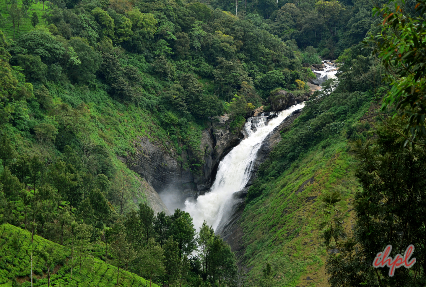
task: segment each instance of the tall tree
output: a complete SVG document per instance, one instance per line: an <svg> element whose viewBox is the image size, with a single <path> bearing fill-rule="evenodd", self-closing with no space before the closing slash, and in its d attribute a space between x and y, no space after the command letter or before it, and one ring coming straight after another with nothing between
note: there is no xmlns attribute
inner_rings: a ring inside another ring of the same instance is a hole
<svg viewBox="0 0 426 287"><path fill-rule="evenodd" d="M196 247L195 234L195 228L194 228L191 216L187 212L176 209L174 213L171 217L172 223L170 233L173 237L175 241L177 241L179 246L180 252L180 256L182 259L182 255L188 255L192 253Z"/></svg>
<svg viewBox="0 0 426 287"><path fill-rule="evenodd" d="M139 251L138 257L140 258L137 268L140 274L144 277L150 279L150 287L152 283L152 279L156 278L157 276L161 276L165 273L164 262L164 252L162 248L155 242L153 238L150 238L147 244L143 249Z"/></svg>
<svg viewBox="0 0 426 287"><path fill-rule="evenodd" d="M9 164L12 159L16 157L16 152L8 135L6 134L0 134L0 158L2 161L3 168L4 168Z"/></svg>
<svg viewBox="0 0 426 287"><path fill-rule="evenodd" d="M355 149L359 163L356 175L361 184L362 188L355 196L356 223L353 237L341 240L336 245L339 253L330 255L327 264L327 271L330 275L329 283L333 286L421 286L426 284L426 255L425 251L426 241L426 221L422 215L426 210L426 154L424 146L415 145L411 147L404 147L405 140L401 131L407 122L399 118L386 120L377 130L377 137L372 142L358 143ZM416 262L411 269L401 268L396 270L394 276L390 277L388 268L374 268L373 264L376 254L383 251L387 245L392 245L392 253L389 257L395 258L396 254L404 254L407 248L411 243L415 247L412 258L416 258Z"/></svg>
<svg viewBox="0 0 426 287"><path fill-rule="evenodd" d="M202 266L203 278L205 281L207 277L207 271L209 267L208 264L209 255L210 247L211 246L214 239L214 231L211 226L210 228L205 221L204 221L202 226L199 232L199 236L197 238L197 243Z"/></svg>
<svg viewBox="0 0 426 287"><path fill-rule="evenodd" d="M48 287L50 287L50 277L55 265L55 259L57 255L57 252L53 245L49 245L40 250L37 250L37 255L41 258L43 259L45 267L47 268Z"/></svg>
<svg viewBox="0 0 426 287"><path fill-rule="evenodd" d="M12 24L13 34L13 39L15 39L17 30L19 33L19 28L22 21L23 15L24 17L24 12L22 7L18 7L18 5L16 1L13 2L16 2L12 4L9 9L9 18Z"/></svg>
<svg viewBox="0 0 426 287"><path fill-rule="evenodd" d="M172 286L178 280L180 276L181 266L181 261L179 257L179 250L178 243L174 241L172 235L165 243L163 247L164 251L164 255L165 261L164 260L165 274L165 280L168 284Z"/></svg>
<svg viewBox="0 0 426 287"><path fill-rule="evenodd" d="M113 256L114 254L115 260L114 265L117 266L117 285L119 285L120 273L120 268L125 269L123 268L128 268L129 263L134 259L136 255L135 251L132 246L127 240L125 232L125 228L123 224L119 222L114 227L115 231L113 244L111 244L112 250Z"/></svg>
<svg viewBox="0 0 426 287"><path fill-rule="evenodd" d="M34 239L34 235L36 234L36 230L37 226L36 217L40 209L40 198L37 193L37 188L44 175L46 169L44 163L39 156L32 156L28 161L29 167L28 172L29 170L28 176L29 175L28 179L29 183L33 185L33 194L29 196L33 199L31 199L31 211L32 217L31 224L31 251L30 255L31 267L31 286L33 286L33 261Z"/></svg>
<svg viewBox="0 0 426 287"><path fill-rule="evenodd" d="M139 205L139 218L142 230L143 230L145 241L147 245L149 239L155 237L155 232L153 222L154 224L154 212L150 206L149 207L147 203L144 203Z"/></svg>
<svg viewBox="0 0 426 287"><path fill-rule="evenodd" d="M154 229L156 233L157 237L157 241L159 242L162 247L165 243L168 239L170 235L172 222L169 216L168 217L164 211L162 211L157 214L154 220Z"/></svg>

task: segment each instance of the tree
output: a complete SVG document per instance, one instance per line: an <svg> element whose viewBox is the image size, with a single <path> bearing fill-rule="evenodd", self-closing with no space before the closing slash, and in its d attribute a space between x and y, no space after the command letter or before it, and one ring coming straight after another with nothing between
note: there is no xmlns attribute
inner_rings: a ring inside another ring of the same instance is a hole
<svg viewBox="0 0 426 287"><path fill-rule="evenodd" d="M98 222L108 222L111 213L111 209L108 201L105 197L105 196L100 190L96 188L96 189L92 190L90 194L89 195L91 206L93 207L95 218L96 218Z"/></svg>
<svg viewBox="0 0 426 287"><path fill-rule="evenodd" d="M78 256L78 260L79 270L81 274L82 272L82 266L86 264L89 257L89 250L91 249L90 242L91 237L92 233L92 227L93 226L82 223L83 224L78 224L76 232L75 241L76 247L77 245L76 252L76 256Z"/></svg>
<svg viewBox="0 0 426 287"><path fill-rule="evenodd" d="M12 60L16 61L18 65L24 69L24 72L26 76L26 79L33 82L39 81L41 82L45 82L46 78L47 69L47 65L42 62L40 56L36 55L37 56L31 55L27 55L17 54Z"/></svg>
<svg viewBox="0 0 426 287"><path fill-rule="evenodd" d="M114 232L114 230L113 229L109 227L105 227L102 234L102 239L105 243L105 262L108 263L108 244L109 244L113 241L114 237L113 238Z"/></svg>
<svg viewBox="0 0 426 287"><path fill-rule="evenodd" d="M32 216L31 227L31 259L30 257L31 263L31 286L33 283L33 277L32 273L33 267L33 250L34 236L36 233L36 229L37 225L36 221L36 217L39 211L40 203L39 201L40 199L36 191L39 184L44 176L46 169L44 163L39 156L32 156L28 161L29 167L28 171L29 171L28 175L29 183L32 184L33 190L33 194L29 196L32 198L31 203L31 212Z"/></svg>
<svg viewBox="0 0 426 287"><path fill-rule="evenodd" d="M109 14L112 19L113 19L114 23L114 36L113 40L117 43L121 43L130 39L133 34L132 27L132 23L130 19L121 14L119 14L113 10L109 10Z"/></svg>
<svg viewBox="0 0 426 287"><path fill-rule="evenodd" d="M0 224L2 224L6 222L7 218L5 215L6 213L8 203L3 192L3 187L1 183L0 184Z"/></svg>
<svg viewBox="0 0 426 287"><path fill-rule="evenodd" d="M323 231L322 237L324 238L326 247L332 249L337 244L340 239L345 237L346 235L343 228L343 223L344 215L340 209L336 204L341 201L341 195L337 190L333 190L335 191L324 193L322 198L323 204L324 221L320 223L320 227ZM332 242L334 239L334 243Z"/></svg>
<svg viewBox="0 0 426 287"><path fill-rule="evenodd" d="M213 73L214 75L214 79L217 91L221 98L229 101L233 94L234 95L236 91L240 89L243 82L251 83L251 79L249 78L247 72L243 68L241 62L233 60L229 61L223 58L218 59L219 64Z"/></svg>
<svg viewBox="0 0 426 287"><path fill-rule="evenodd" d="M45 9L45 4L46 0L38 0L43 3L43 12Z"/></svg>
<svg viewBox="0 0 426 287"><path fill-rule="evenodd" d="M140 274L144 277L150 279L150 287L152 282L152 279L163 275L165 270L164 265L164 252L162 248L155 242L153 238L150 238L147 245L139 252L138 257L139 258L137 268Z"/></svg>
<svg viewBox="0 0 426 287"><path fill-rule="evenodd" d="M164 260L165 277L167 284L172 285L179 279L181 271L181 260L179 257L179 250L178 243L174 241L171 235L165 243L164 248L163 246L164 251L164 255L165 261Z"/></svg>
<svg viewBox="0 0 426 287"><path fill-rule="evenodd" d="M137 31L143 35L145 39L152 39L157 30L157 26L156 28L158 22L153 14L149 13L141 13L139 9L135 8L130 11L127 12L127 15L131 21L132 25L132 30Z"/></svg>
<svg viewBox="0 0 426 287"><path fill-rule="evenodd" d="M5 167L0 175L0 181L2 184L4 196L10 201L15 201L19 199L20 193L24 186L15 175L13 175L8 167Z"/></svg>
<svg viewBox="0 0 426 287"><path fill-rule="evenodd" d="M220 236L215 235L209 247L208 254L208 258L207 262L208 266L207 273L211 282L215 285L218 280L219 285L223 283L229 286L234 286L236 282L237 268L235 258L235 256L232 252L228 244L226 244Z"/></svg>
<svg viewBox="0 0 426 287"><path fill-rule="evenodd" d="M165 212L161 210L156 216L153 223L155 232L157 236L157 242L159 242L160 246L164 246L170 235L172 222L169 216L167 216Z"/></svg>
<svg viewBox="0 0 426 287"><path fill-rule="evenodd" d="M62 246L64 243L65 238L66 240L68 227L71 227L72 222L74 222L74 218L72 214L69 206L65 206L64 208L60 209L60 211L58 215L58 222L57 222L59 229L59 242Z"/></svg>
<svg viewBox="0 0 426 287"><path fill-rule="evenodd" d="M143 229L145 244L147 244L150 238L154 238L155 236L155 232L153 224L154 220L154 212L150 206L146 203L144 203L139 205L139 218L140 222L142 231Z"/></svg>
<svg viewBox="0 0 426 287"><path fill-rule="evenodd" d="M23 49L26 49L27 53L36 56L40 56L43 63L50 65L50 64L61 63L66 52L65 48L64 48L62 43L57 40L54 36L43 30L33 30L20 36L17 40L16 45Z"/></svg>
<svg viewBox="0 0 426 287"><path fill-rule="evenodd" d="M195 228L194 228L191 216L187 212L176 209L174 213L171 217L172 223L170 231L170 236L171 234L176 242L177 240L180 251L180 259L184 255L188 255L192 253L192 251L196 248L195 233Z"/></svg>
<svg viewBox="0 0 426 287"><path fill-rule="evenodd" d="M127 239L125 233L125 228L123 224L119 222L114 227L114 240L112 246L112 252L115 258L114 265L118 267L117 274L117 285L119 285L120 272L120 268L128 268L129 263L134 259L136 255L135 251L132 246Z"/></svg>
<svg viewBox="0 0 426 287"><path fill-rule="evenodd" d="M426 256L425 252L426 240L425 220L422 215L426 210L426 154L423 146L415 145L411 147L404 147L405 139L401 131L408 119L387 119L377 130L377 135L374 140L363 143L359 142L354 148L359 162L356 174L363 189L356 193L354 207L356 214L356 222L354 230L354 236L338 242L337 247L338 253L330 254L326 267L330 277L329 281L332 286L421 286L426 284ZM416 262L411 269L399 268L395 273L393 277L389 277L389 268L374 268L373 264L376 254L383 251L387 245L392 245L392 253L388 256L394 258L396 254L403 254L411 243L416 248L412 257L416 258Z"/></svg>
<svg viewBox="0 0 426 287"><path fill-rule="evenodd" d="M31 19L31 23L33 27L36 27L39 22L38 14L35 12L33 12L32 15Z"/></svg>
<svg viewBox="0 0 426 287"><path fill-rule="evenodd" d="M16 152L8 135L6 134L0 134L0 158L2 161L3 169L9 164L12 159L16 157Z"/></svg>
<svg viewBox="0 0 426 287"><path fill-rule="evenodd" d="M110 8L114 10L118 13L123 14L127 12L132 9L132 4L133 2L126 0L112 0L108 2L110 3L109 8Z"/></svg>
<svg viewBox="0 0 426 287"><path fill-rule="evenodd" d="M132 245L137 250L141 249L147 242L145 239L145 233L139 216L138 212L134 211L132 211L126 214L126 218L124 222L124 226L126 227L126 237Z"/></svg>
<svg viewBox="0 0 426 287"><path fill-rule="evenodd" d="M77 83L87 83L95 79L95 74L98 70L100 66L102 59L98 52L95 51L91 46L87 44L87 40L83 38L77 37L72 37L68 43L72 47L81 63L79 65L75 65L68 68L68 73L71 80Z"/></svg>
<svg viewBox="0 0 426 287"><path fill-rule="evenodd" d="M207 271L209 267L208 265L209 253L210 246L211 246L214 239L214 231L204 220L202 227L200 228L199 235L197 238L197 243L202 266L203 278L205 281L207 278Z"/></svg>
<svg viewBox="0 0 426 287"><path fill-rule="evenodd" d="M204 222L203 222L197 241L200 259L201 259L203 281L211 281L215 285L217 282L225 284L228 286L233 286L236 284L237 268L234 255L231 251L229 245L224 242L219 236L214 234L214 230Z"/></svg>
<svg viewBox="0 0 426 287"><path fill-rule="evenodd" d="M108 13L100 8L101 7L97 7L91 11L91 13L95 18L101 27L102 31L102 35L108 37L111 39L115 38L114 37L114 30L115 26L114 21Z"/></svg>
<svg viewBox="0 0 426 287"><path fill-rule="evenodd" d="M30 7L33 3L34 5L34 0L23 0L22 2L24 10L26 11L29 10Z"/></svg>
<svg viewBox="0 0 426 287"><path fill-rule="evenodd" d="M43 259L45 267L47 268L48 287L50 287L50 279L51 271L54 269L55 265L55 259L57 255L57 252L53 245L48 245L48 246L36 251L36 254Z"/></svg>
<svg viewBox="0 0 426 287"><path fill-rule="evenodd" d="M375 52L377 52L383 64L389 73L386 81L393 87L385 98L382 108L386 108L395 105L397 112L410 119L404 129L407 138L406 142L415 142L417 136L426 136L425 124L426 110L426 102L423 97L426 92L426 69L423 64L426 60L426 43L421 39L426 30L426 20L424 16L426 9L426 1L418 0L415 8L416 12L413 16L408 13L408 5L402 7L395 1L395 9L390 5L386 5L382 8L374 8L374 15L380 14L383 18L382 29L379 34L371 36L370 40L376 47Z"/></svg>
<svg viewBox="0 0 426 287"><path fill-rule="evenodd" d="M22 8L18 7L18 5L17 3L13 3L10 7L9 12L9 17L12 23L13 33L13 39L15 39L16 34L17 30L19 33L19 27L22 21L23 15L24 17L24 12Z"/></svg>

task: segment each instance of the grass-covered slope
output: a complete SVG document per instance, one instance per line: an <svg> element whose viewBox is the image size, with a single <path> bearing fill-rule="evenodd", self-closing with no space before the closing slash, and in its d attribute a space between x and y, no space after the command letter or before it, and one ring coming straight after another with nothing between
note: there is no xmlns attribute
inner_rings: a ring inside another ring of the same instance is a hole
<svg viewBox="0 0 426 287"><path fill-rule="evenodd" d="M136 275L126 271L120 270L119 285L117 285L117 277L118 271L117 267L108 264L98 259L85 256L82 259L81 270L79 263L74 266L72 273L70 264L71 253L70 249L35 235L33 246L33 270L34 286L48 286L48 266L52 265L50 282L51 286L147 286L150 282ZM9 224L4 224L0 226L0 286L18 286L17 283L21 286L31 286L30 281L30 275L31 233ZM152 286L158 286L153 283Z"/></svg>
<svg viewBox="0 0 426 287"><path fill-rule="evenodd" d="M241 223L244 229L245 263L250 269L248 278L254 285L268 282L269 286L329 286L325 272L325 263L327 252L322 236L325 229L332 225L335 217L343 214L345 230L349 235L353 218L351 203L353 196L359 185L354 176L355 160L350 151L349 141L367 136L369 128L367 117L373 104L373 94L368 92L360 93L335 92L329 95L324 95L308 103L302 114L288 131L283 132L283 139L260 169L259 177L249 191L247 204L241 219ZM325 201L336 193L339 200L335 209L330 211L326 208ZM269 273L267 266L268 262L271 268Z"/></svg>
<svg viewBox="0 0 426 287"><path fill-rule="evenodd" d="M47 5L48 1L45 1L43 10L43 1L33 1L30 6L27 12L22 14L20 18L19 25L19 29L16 23L15 32L15 38L22 34L23 34L35 28L32 26L31 19L34 13L38 14L37 15L39 25L46 25L46 20L42 17L48 10ZM12 20L11 15L12 2L2 1L0 4L0 24L1 28L8 38L12 38L14 34L13 24ZM15 2L20 9L24 1L19 0Z"/></svg>
<svg viewBox="0 0 426 287"><path fill-rule="evenodd" d="M347 151L347 144L340 142L323 149L321 147L308 153L302 160L296 162L278 178L273 181L273 186L262 198L246 208L243 219L246 236L245 240L248 247L245 255L249 266L254 266L249 277L263 280L263 270L267 263L271 264L274 286L312 286L328 286L324 267L326 252L320 233L320 223L327 219L323 211L323 203L320 198L331 191L336 190L342 193L343 197L340 205L349 223L350 217L349 209L352 196L358 185L354 177L354 160Z"/></svg>

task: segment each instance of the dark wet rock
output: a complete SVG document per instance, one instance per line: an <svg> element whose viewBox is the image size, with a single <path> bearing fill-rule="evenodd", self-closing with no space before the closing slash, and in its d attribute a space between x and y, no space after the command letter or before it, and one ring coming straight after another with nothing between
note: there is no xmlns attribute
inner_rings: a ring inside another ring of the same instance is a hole
<svg viewBox="0 0 426 287"><path fill-rule="evenodd" d="M234 194L232 199L234 202L231 213L232 215L227 221L227 222L219 226L216 233L220 234L225 241L230 245L232 251L236 253L236 257L239 259L244 255L244 251L243 236L244 235L243 230L239 223L240 218L244 210L245 204L244 205L245 199L249 188L246 188L241 191ZM241 260L237 260L240 264Z"/></svg>
<svg viewBox="0 0 426 287"><path fill-rule="evenodd" d="M160 144L152 141L148 138L141 138L136 146L136 154L123 160L131 169L146 179L149 184L159 193L167 189L171 186L177 191L192 196L202 193L209 189L214 180L220 160L234 147L240 142L243 137L242 133L238 132L230 132L230 126L231 122L228 116L226 115L217 118L209 123L209 127L203 131L200 146L204 163L198 171L192 171L187 167L190 159L195 156L186 150L181 156L181 160L178 160L179 157L173 149L168 150Z"/></svg>
<svg viewBox="0 0 426 287"><path fill-rule="evenodd" d="M284 110L294 105L305 101L308 100L310 95L309 92L304 93L297 95L294 94L290 92L288 92L284 90L279 90L273 95L269 97L268 101L270 102L272 112L273 111L279 111Z"/></svg>
<svg viewBox="0 0 426 287"><path fill-rule="evenodd" d="M264 112L264 106L262 106L260 107L255 109L251 112L250 116L253 117L259 116L260 114Z"/></svg>
<svg viewBox="0 0 426 287"><path fill-rule="evenodd" d="M317 70L321 70L326 66L323 64L312 64L311 66Z"/></svg>

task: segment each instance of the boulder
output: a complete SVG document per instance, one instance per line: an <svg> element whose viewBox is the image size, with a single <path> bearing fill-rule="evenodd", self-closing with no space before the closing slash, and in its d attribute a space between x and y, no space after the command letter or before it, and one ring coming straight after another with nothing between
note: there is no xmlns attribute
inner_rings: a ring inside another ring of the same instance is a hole
<svg viewBox="0 0 426 287"><path fill-rule="evenodd" d="M268 100L271 106L271 110L274 111L279 111L284 110L296 104L300 103L309 99L309 92L300 94L298 95L294 95L293 93L285 91L286 90L278 90L274 95L270 96Z"/></svg>

